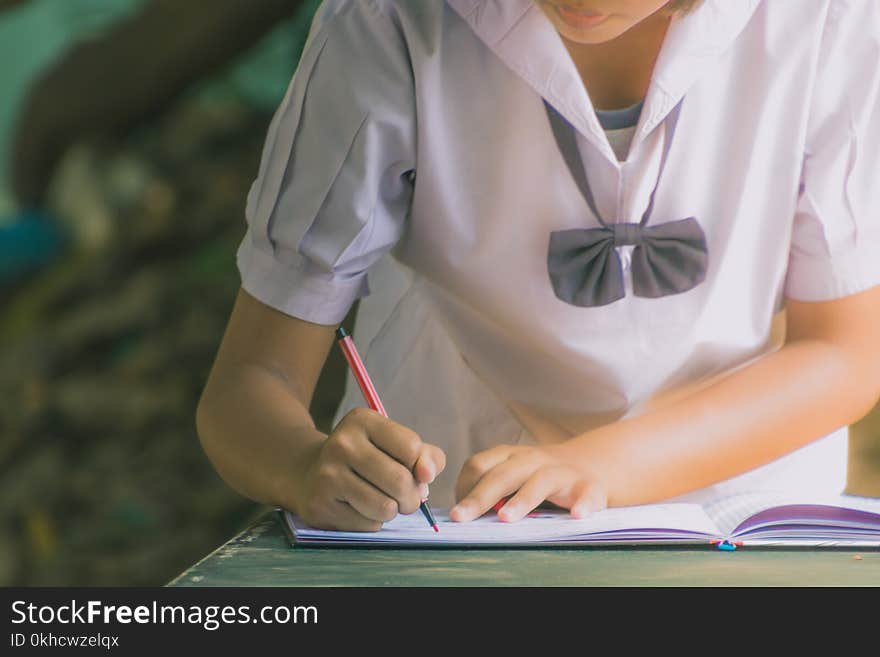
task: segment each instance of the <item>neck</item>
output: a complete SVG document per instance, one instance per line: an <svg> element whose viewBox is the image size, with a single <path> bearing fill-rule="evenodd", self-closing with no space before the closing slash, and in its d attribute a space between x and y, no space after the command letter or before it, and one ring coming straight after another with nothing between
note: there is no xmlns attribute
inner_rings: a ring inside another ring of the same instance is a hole
<svg viewBox="0 0 880 657"><path fill-rule="evenodd" d="M659 11L611 41L599 44L580 44L561 37L579 73L595 108L600 109L615 109L627 107L641 101L647 93L656 60L659 53L671 19L668 13Z"/></svg>

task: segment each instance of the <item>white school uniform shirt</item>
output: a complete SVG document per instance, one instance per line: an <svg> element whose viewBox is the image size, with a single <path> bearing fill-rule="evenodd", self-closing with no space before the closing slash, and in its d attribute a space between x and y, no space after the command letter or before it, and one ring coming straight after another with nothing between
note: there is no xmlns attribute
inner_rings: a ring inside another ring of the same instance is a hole
<svg viewBox="0 0 880 657"><path fill-rule="evenodd" d="M248 230L237 257L245 291L282 312L319 324L338 324L358 297L361 301L353 337L391 417L447 451L448 467L431 487L431 503L438 508L452 505L454 482L467 456L498 444L530 444L563 439L618 419L643 413L779 347L772 325L786 298L815 302L851 295L880 283L880 110L880 3L869 0L707 0L669 26L626 160L619 163L596 117L587 92L556 30L531 0L325 0L316 16L296 73L270 127L261 166L247 202ZM710 259L705 280L688 292L654 299L633 296L629 280L626 297L606 306L583 308L556 298L546 268L550 232L597 226L554 141L543 103L550 102L572 125L598 209L610 221L638 223L658 176L667 116L683 97L677 128L656 198L652 224L696 216L706 234ZM781 489L838 494L846 483L847 435L845 428L765 466L678 499L701 501L738 490ZM337 418L364 402L351 376Z"/></svg>

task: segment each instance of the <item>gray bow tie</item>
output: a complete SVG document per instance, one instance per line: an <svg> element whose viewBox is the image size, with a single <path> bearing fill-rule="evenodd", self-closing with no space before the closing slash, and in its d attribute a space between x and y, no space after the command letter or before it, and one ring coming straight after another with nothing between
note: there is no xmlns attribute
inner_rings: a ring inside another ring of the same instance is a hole
<svg viewBox="0 0 880 657"><path fill-rule="evenodd" d="M686 292L704 281L708 264L708 250L703 230L694 217L648 226L656 193L675 131L680 105L675 108L667 120L667 130L657 183L652 191L648 205L640 223L606 223L597 210L577 146L573 127L545 101L545 105L557 144L589 207L602 226L595 228L571 229L551 232L548 253L548 272L556 296L567 303L582 307L604 306L625 297L625 289L622 266L616 247L634 245L631 262L633 293L638 297L656 298Z"/></svg>

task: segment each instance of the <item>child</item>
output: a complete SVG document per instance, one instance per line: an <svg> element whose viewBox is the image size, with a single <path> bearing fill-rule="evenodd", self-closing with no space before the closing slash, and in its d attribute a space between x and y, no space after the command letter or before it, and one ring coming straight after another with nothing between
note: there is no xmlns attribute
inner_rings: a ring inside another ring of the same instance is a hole
<svg viewBox="0 0 880 657"><path fill-rule="evenodd" d="M743 1L585 0L328 0L320 9L292 84L270 128L260 172L247 201L248 232L238 253L243 285L197 414L201 442L223 478L246 496L294 510L317 527L374 531L398 513L413 513L430 486L430 503L460 522L478 517L505 496L500 519L514 522L545 501L580 515L605 507L670 500L703 500L738 490L781 489L809 494L840 493L846 482L846 425L865 414L880 396L880 184L880 6L863 0ZM330 436L317 432L306 410L337 325L357 298L361 300L354 338L392 419L367 411L351 379ZM774 320L786 309L784 344L774 339Z"/></svg>

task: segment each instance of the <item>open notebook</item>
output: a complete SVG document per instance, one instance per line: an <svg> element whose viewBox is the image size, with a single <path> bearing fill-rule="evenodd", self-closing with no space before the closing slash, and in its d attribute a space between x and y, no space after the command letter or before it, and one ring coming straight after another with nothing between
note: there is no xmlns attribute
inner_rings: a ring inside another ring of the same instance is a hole
<svg viewBox="0 0 880 657"><path fill-rule="evenodd" d="M567 511L540 509L518 523L503 523L491 512L470 523L449 522L447 513L433 510L440 532L435 534L419 512L406 516L400 515L374 533L330 531L310 528L292 513L285 512L284 517L294 542L307 545L362 546L541 546L671 544L718 544L729 549L737 545L756 546L867 547L880 545L880 499L847 496L810 500L763 493L743 493L720 499L707 505L672 503L607 509L582 519L571 518Z"/></svg>

